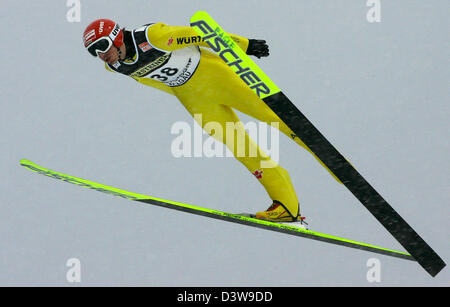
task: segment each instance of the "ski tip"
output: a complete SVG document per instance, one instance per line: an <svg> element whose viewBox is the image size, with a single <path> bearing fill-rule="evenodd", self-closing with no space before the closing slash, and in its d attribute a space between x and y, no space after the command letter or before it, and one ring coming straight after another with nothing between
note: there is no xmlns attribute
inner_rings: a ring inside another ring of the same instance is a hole
<svg viewBox="0 0 450 307"><path fill-rule="evenodd" d="M203 15L208 13L205 11L199 10L201 11L194 12L196 13L192 16L199 15Z"/></svg>
<svg viewBox="0 0 450 307"><path fill-rule="evenodd" d="M35 168L39 168L39 166L31 161L26 159L21 159L19 163L20 163L20 165L31 170L34 170Z"/></svg>
<svg viewBox="0 0 450 307"><path fill-rule="evenodd" d="M32 164L32 162L26 159L21 159L19 163L20 163L20 165L24 166L30 164Z"/></svg>
<svg viewBox="0 0 450 307"><path fill-rule="evenodd" d="M191 23L202 19L206 17L206 18L210 16L209 15L206 11L198 11L193 15L192 15L191 19Z"/></svg>

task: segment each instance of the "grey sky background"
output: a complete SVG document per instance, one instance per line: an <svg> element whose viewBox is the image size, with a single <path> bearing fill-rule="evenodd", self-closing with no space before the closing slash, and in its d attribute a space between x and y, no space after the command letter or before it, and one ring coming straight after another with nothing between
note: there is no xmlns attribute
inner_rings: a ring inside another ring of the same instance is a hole
<svg viewBox="0 0 450 307"><path fill-rule="evenodd" d="M81 188L32 173L19 165L19 160L25 158L57 171L138 193L229 212L258 211L268 208L270 200L256 179L233 158L176 159L171 154L171 126L177 121L193 121L175 97L137 83L130 78L107 72L100 61L89 55L82 46L82 31L91 21L100 18L111 18L130 29L152 22L189 26L189 19L197 10L206 10L229 32L251 38L264 38L270 45L271 57L255 61L316 126L447 263L449 259L449 91L448 1L382 0L381 23L368 23L366 0L338 1L216 1L81 1L81 23L68 23L66 1L10 1L0 1L0 30L2 41L0 69L3 74L0 89L0 286L74 286L66 281L66 260L77 257L81 262L81 286L449 286L450 276L447 267L433 279L417 263L144 205ZM313 230L397 250L403 249L345 187L338 184L308 153L284 136L280 140L280 164L288 170L300 198L302 212ZM381 282L374 284L366 280L368 258L379 258L381 265ZM252 120L238 112L243 122Z"/></svg>

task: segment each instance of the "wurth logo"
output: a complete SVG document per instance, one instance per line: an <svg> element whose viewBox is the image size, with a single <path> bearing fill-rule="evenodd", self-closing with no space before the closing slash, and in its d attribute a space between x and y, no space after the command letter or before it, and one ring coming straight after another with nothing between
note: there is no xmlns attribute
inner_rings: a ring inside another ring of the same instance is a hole
<svg viewBox="0 0 450 307"><path fill-rule="evenodd" d="M185 37L177 38L177 43L178 45L195 43L199 43L203 41L202 37L200 36L196 36L192 37Z"/></svg>
<svg viewBox="0 0 450 307"><path fill-rule="evenodd" d="M263 173L263 171L261 170L256 170L256 171L252 173L258 180L262 179Z"/></svg>
<svg viewBox="0 0 450 307"><path fill-rule="evenodd" d="M170 46L171 46L174 40L172 36L168 41L167 45Z"/></svg>

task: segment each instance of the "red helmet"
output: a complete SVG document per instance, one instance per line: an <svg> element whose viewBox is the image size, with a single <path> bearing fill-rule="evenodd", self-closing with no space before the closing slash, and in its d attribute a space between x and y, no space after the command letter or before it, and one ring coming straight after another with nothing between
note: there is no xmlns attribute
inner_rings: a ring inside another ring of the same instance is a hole
<svg viewBox="0 0 450 307"><path fill-rule="evenodd" d="M111 20L107 19L100 19L93 22L87 26L83 34L83 40L85 48L87 48L91 46L95 43L101 38L106 37L110 39L112 43L117 47L123 46L123 31L117 23Z"/></svg>

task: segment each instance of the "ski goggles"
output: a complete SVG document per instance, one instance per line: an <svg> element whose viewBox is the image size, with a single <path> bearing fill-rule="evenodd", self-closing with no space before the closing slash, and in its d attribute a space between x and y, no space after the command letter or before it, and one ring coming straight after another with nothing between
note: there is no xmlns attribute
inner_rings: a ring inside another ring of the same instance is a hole
<svg viewBox="0 0 450 307"><path fill-rule="evenodd" d="M104 53L108 52L114 43L114 42L120 33L120 26L117 24L115 24L114 28L108 36L104 36L98 39L86 47L89 53L95 57L97 57L99 52Z"/></svg>
<svg viewBox="0 0 450 307"><path fill-rule="evenodd" d="M105 36L100 38L88 46L86 47L89 53L95 57L97 57L99 52L104 53L108 52L112 46L113 42L109 36Z"/></svg>

